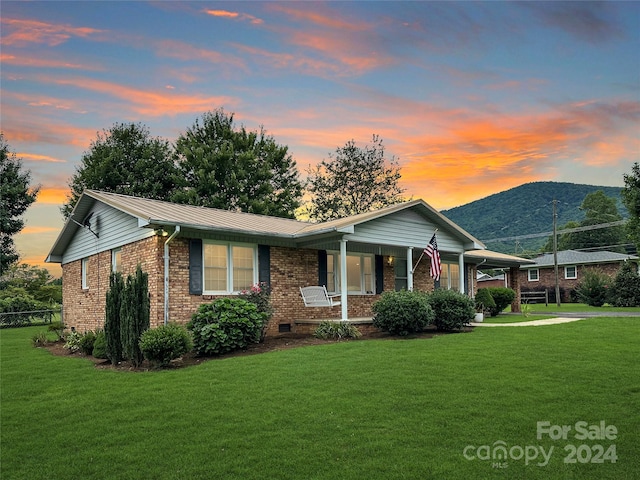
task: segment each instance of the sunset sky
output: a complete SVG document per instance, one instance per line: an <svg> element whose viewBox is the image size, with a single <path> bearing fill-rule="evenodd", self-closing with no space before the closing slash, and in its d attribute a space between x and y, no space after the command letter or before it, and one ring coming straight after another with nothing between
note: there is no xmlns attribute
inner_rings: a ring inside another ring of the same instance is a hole
<svg viewBox="0 0 640 480"><path fill-rule="evenodd" d="M351 139L363 147L375 132L384 140L388 154L398 158L407 195L423 199L438 210L457 206L528 182L545 180L618 186L640 156L640 2L204 2L15 2L1 1L1 129L9 145L42 188L38 201L26 212L27 227L15 239L24 262L41 265L63 224L59 209L68 190L69 179L98 132L118 122L140 122L171 143L204 112L222 107L252 131L262 126L280 143L288 146L302 173ZM60 274L56 265L47 265L53 274Z"/></svg>

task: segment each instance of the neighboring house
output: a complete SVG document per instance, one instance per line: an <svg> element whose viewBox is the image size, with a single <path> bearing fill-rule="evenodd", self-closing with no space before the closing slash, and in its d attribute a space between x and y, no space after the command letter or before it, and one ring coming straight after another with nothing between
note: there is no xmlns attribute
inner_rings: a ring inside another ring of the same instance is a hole
<svg viewBox="0 0 640 480"><path fill-rule="evenodd" d="M638 256L606 251L586 252L571 250L557 252L558 278L561 301L566 302L571 302L571 294L583 277L584 273L587 269L597 269L611 277L615 277L621 266L626 261L631 261L637 264L639 260ZM545 254L533 259L535 264L521 266L520 277L520 283L522 291L542 291L547 290L551 301L555 301L555 263L553 254Z"/></svg>
<svg viewBox="0 0 640 480"><path fill-rule="evenodd" d="M477 264L483 264L487 268L508 268L516 272L527 260L486 250L482 243L420 199L333 221L315 223L179 204L88 190L82 195L47 257L47 262L62 263L64 323L80 331L101 328L104 322L105 298L111 272L133 273L138 264L148 273L151 302L151 325L156 326L170 321L187 322L199 305L221 296L233 296L259 282L269 283L274 314L267 334L310 332L321 319L348 320L371 318L371 307L384 291L404 289L432 290L436 286L429 274L429 259L424 259L412 270L436 229L443 270L438 286L473 294ZM305 307L298 287L310 285L326 285L329 293L340 294L341 305L337 307Z"/></svg>
<svg viewBox="0 0 640 480"><path fill-rule="evenodd" d="M506 287L508 284L506 278L506 274L504 273L492 276L482 273L477 277L477 288L502 287Z"/></svg>

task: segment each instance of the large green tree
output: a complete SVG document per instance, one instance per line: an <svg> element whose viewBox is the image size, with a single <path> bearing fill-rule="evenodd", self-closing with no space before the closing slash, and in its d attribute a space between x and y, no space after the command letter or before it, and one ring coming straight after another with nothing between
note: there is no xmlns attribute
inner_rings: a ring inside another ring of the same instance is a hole
<svg viewBox="0 0 640 480"><path fill-rule="evenodd" d="M637 162L633 164L631 174L624 174L624 180L625 186L622 192L622 199L623 203L627 209L630 217L627 223L627 232L630 239L636 244L636 248L640 251L640 164Z"/></svg>
<svg viewBox="0 0 640 480"><path fill-rule="evenodd" d="M10 151L4 135L0 132L0 275L4 274L7 269L18 261L19 255L15 248L13 236L23 230L24 224L22 216L27 209L36 199L40 186L31 187L31 171L23 169L22 160L16 157L15 153Z"/></svg>
<svg viewBox="0 0 640 480"><path fill-rule="evenodd" d="M598 190L585 196L580 208L586 215L580 223L573 221L569 222L558 231L558 250L581 250L600 248L605 248L610 251L624 252L623 246L625 242L624 225L588 229L591 226L619 221L624 218L618 212L615 198L606 196L602 190ZM550 238L544 247L544 251L552 251L553 238ZM577 228L578 226L585 229L580 231L567 233L562 233L563 229Z"/></svg>
<svg viewBox="0 0 640 480"><path fill-rule="evenodd" d="M329 154L329 159L324 160L314 168L309 168L307 188L310 198L306 213L312 220L325 221L344 217L377 209L404 201L404 189L398 185L401 177L399 165L395 157L385 158L385 148L379 136L373 135L372 142L362 147L357 146L354 140L350 140L342 147L337 148L335 154Z"/></svg>
<svg viewBox="0 0 640 480"><path fill-rule="evenodd" d="M118 123L108 130L103 130L91 144L89 150L83 154L80 165L70 180L69 185L71 191L61 211L65 217L69 216L83 191L87 189L91 189L155 199L168 200L182 182L174 162L172 149L168 141L159 137L152 137L147 127L138 123Z"/></svg>
<svg viewBox="0 0 640 480"><path fill-rule="evenodd" d="M187 185L173 195L174 202L289 218L293 218L302 198L302 188L295 162L289 153L287 146L278 145L272 136L268 136L262 127L257 131L249 131L243 126L235 126L233 113L227 115L222 108L205 114L177 139L175 149L181 173Z"/></svg>

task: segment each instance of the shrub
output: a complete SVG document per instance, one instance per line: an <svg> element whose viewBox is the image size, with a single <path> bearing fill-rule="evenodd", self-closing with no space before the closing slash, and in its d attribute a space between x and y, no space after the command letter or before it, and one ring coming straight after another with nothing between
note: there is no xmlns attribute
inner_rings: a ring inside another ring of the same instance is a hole
<svg viewBox="0 0 640 480"><path fill-rule="evenodd" d="M491 309L496 307L495 302L491 294L487 288L479 288L475 296L475 304L477 312L487 312Z"/></svg>
<svg viewBox="0 0 640 480"><path fill-rule="evenodd" d="M268 318L266 313L259 311L255 304L239 298L219 298L208 304L201 304L189 323L188 327L193 333L193 344L198 355L215 355L245 348L252 343L259 343L262 329Z"/></svg>
<svg viewBox="0 0 640 480"><path fill-rule="evenodd" d="M340 322L324 321L316 328L314 335L316 338L327 339L358 338L362 336L356 326L348 322Z"/></svg>
<svg viewBox="0 0 640 480"><path fill-rule="evenodd" d="M578 283L575 290L579 301L590 306L599 307L606 303L609 289L609 284L611 280L608 276L598 269L586 269L584 271L582 281Z"/></svg>
<svg viewBox="0 0 640 480"><path fill-rule="evenodd" d="M386 292L382 294L381 298L372 305L372 309L374 314L373 321L374 326L393 335L397 335L404 336L421 331L433 322L434 314L429 302L426 294L422 292L401 290L397 292Z"/></svg>
<svg viewBox="0 0 640 480"><path fill-rule="evenodd" d="M44 346L48 343L48 339L45 331L39 331L32 336L31 341L33 347L40 347Z"/></svg>
<svg viewBox="0 0 640 480"><path fill-rule="evenodd" d="M255 304L259 312L265 313L267 315L267 319L264 323L261 333L260 342L264 341L269 320L274 312L270 300L271 289L268 283L262 282L255 285L249 290L242 291L237 297Z"/></svg>
<svg viewBox="0 0 640 480"><path fill-rule="evenodd" d="M115 365L122 360L121 321L121 313L122 295L124 288L124 282L122 276L119 272L111 273L109 281L110 287L106 294L106 307L104 328L105 346L105 353L110 362Z"/></svg>
<svg viewBox="0 0 640 480"><path fill-rule="evenodd" d="M628 261L624 263L617 273L610 290L610 294L609 303L617 307L629 307L640 306L640 277L637 264Z"/></svg>
<svg viewBox="0 0 640 480"><path fill-rule="evenodd" d="M171 323L154 329L150 329L143 332L140 338L140 348L144 356L151 364L161 366L167 366L172 360L180 357L192 349L193 345L189 332L182 326L174 323Z"/></svg>
<svg viewBox="0 0 640 480"><path fill-rule="evenodd" d="M80 350L80 343L82 338L81 334L75 331L72 331L65 336L65 343L63 348L68 349L72 354Z"/></svg>
<svg viewBox="0 0 640 480"><path fill-rule="evenodd" d="M142 363L144 358L139 344L142 333L148 329L150 324L150 304L148 288L148 274L144 273L139 264L134 275L128 275L122 296L120 315L120 335L122 343L122 349L123 357L127 358L136 368Z"/></svg>
<svg viewBox="0 0 640 480"><path fill-rule="evenodd" d="M86 331L80 340L79 345L80 351L85 355L92 355L96 338L96 334L92 331Z"/></svg>
<svg viewBox="0 0 640 480"><path fill-rule="evenodd" d="M488 289L495 303L495 307L488 308L492 317L495 317L514 301L516 293L513 289L504 287L489 287Z"/></svg>
<svg viewBox="0 0 640 480"><path fill-rule="evenodd" d="M435 317L435 324L438 330L443 331L450 331L462 329L466 325L473 321L475 316L475 304L474 300L464 294L451 290L437 289L428 296L428 301L434 311Z"/></svg>
<svg viewBox="0 0 640 480"><path fill-rule="evenodd" d="M99 330L101 331L96 332L96 336L93 347L92 356L99 359L108 359L106 341L106 335L104 330Z"/></svg>
<svg viewBox="0 0 640 480"><path fill-rule="evenodd" d="M60 321L55 321L48 325L48 331L56 333L57 341L64 341L65 339L64 331L65 329L64 324Z"/></svg>

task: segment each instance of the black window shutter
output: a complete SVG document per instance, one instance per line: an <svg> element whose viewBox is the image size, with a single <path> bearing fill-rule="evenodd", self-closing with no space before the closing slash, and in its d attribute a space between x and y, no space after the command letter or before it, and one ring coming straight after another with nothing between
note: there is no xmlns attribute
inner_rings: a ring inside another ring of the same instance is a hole
<svg viewBox="0 0 640 480"><path fill-rule="evenodd" d="M270 286L270 249L269 245L258 245L258 277L260 283L265 283Z"/></svg>
<svg viewBox="0 0 640 480"><path fill-rule="evenodd" d="M384 290L384 270L383 255L375 255L375 282L376 294L381 294Z"/></svg>
<svg viewBox="0 0 640 480"><path fill-rule="evenodd" d="M189 245L189 293L193 295L202 295L203 289L203 254L202 239L191 239Z"/></svg>
<svg viewBox="0 0 640 480"><path fill-rule="evenodd" d="M318 250L318 285L323 286L327 285L328 272L327 263L327 254L326 250Z"/></svg>

